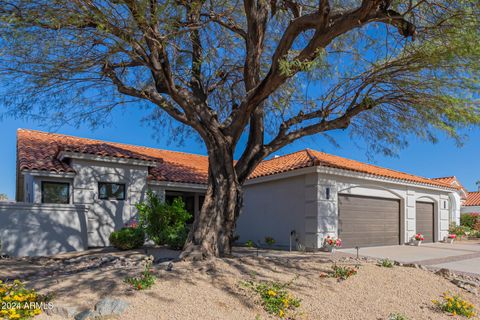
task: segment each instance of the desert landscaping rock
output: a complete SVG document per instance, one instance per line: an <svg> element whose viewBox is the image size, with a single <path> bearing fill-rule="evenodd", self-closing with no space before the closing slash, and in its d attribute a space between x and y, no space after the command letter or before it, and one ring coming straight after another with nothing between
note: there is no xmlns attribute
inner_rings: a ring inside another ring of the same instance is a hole
<svg viewBox="0 0 480 320"><path fill-rule="evenodd" d="M104 298L95 305L95 310L99 315L104 316L112 315L113 314L118 315L122 314L129 305L128 303L124 301L119 299L109 298Z"/></svg>
<svg viewBox="0 0 480 320"><path fill-rule="evenodd" d="M54 314L61 316L59 317L68 318L72 318L77 314L78 310L76 307L66 306L55 306L51 309L46 309L47 314L53 315Z"/></svg>
<svg viewBox="0 0 480 320"><path fill-rule="evenodd" d="M90 310L86 310L78 314L73 318L76 320L90 320L97 319L101 316L100 315L98 312Z"/></svg>

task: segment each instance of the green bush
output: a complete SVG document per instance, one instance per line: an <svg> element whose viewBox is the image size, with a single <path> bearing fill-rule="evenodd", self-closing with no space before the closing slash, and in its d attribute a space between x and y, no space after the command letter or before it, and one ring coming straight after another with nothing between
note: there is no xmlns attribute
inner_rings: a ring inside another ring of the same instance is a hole
<svg viewBox="0 0 480 320"><path fill-rule="evenodd" d="M471 229L474 229L477 223L480 223L480 213L468 213L466 214L462 214L460 218L460 224L461 226L465 226Z"/></svg>
<svg viewBox="0 0 480 320"><path fill-rule="evenodd" d="M158 245L167 245L174 249L181 249L185 243L188 234L188 230L186 223L192 216L186 211L184 202L180 197L173 200L172 204L162 202L152 191L148 191L146 201L137 205L140 225L143 227L149 239Z"/></svg>
<svg viewBox="0 0 480 320"><path fill-rule="evenodd" d="M454 223L453 222L450 226L449 231L450 234L454 234L458 237L462 237L471 233L471 228L467 227L469 226L464 226L462 225L458 226Z"/></svg>
<svg viewBox="0 0 480 320"><path fill-rule="evenodd" d="M265 243L269 246L273 246L276 242L274 238L269 236L265 237Z"/></svg>
<svg viewBox="0 0 480 320"><path fill-rule="evenodd" d="M125 227L120 230L112 232L109 237L111 245L118 249L123 250L127 250L139 248L143 246L145 239L145 234L143 230L139 227L135 228L131 227Z"/></svg>
<svg viewBox="0 0 480 320"><path fill-rule="evenodd" d="M254 241L250 240L248 240L245 242L245 246L249 248L251 248L255 247L255 245Z"/></svg>
<svg viewBox="0 0 480 320"><path fill-rule="evenodd" d="M383 259L379 261L378 265L382 267L391 268L395 267L394 266L394 262L393 261L386 258L387 259Z"/></svg>

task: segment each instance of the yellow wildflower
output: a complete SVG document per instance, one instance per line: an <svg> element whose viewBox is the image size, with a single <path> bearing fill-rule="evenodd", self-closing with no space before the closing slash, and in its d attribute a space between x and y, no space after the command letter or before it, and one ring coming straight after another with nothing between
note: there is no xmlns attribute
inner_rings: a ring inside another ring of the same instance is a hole
<svg viewBox="0 0 480 320"><path fill-rule="evenodd" d="M277 293L273 290L268 290L267 294L270 296L272 296L272 297L277 295Z"/></svg>
<svg viewBox="0 0 480 320"><path fill-rule="evenodd" d="M285 313L284 312L282 309L280 309L279 314L280 317L283 317Z"/></svg>

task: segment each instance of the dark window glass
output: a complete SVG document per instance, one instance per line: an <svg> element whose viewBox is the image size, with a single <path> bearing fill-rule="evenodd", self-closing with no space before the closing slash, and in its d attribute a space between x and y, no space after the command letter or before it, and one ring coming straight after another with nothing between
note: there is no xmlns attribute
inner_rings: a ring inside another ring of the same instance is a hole
<svg viewBox="0 0 480 320"><path fill-rule="evenodd" d="M69 204L70 200L70 190L69 183L49 182L43 181L41 185L42 193L42 203Z"/></svg>
<svg viewBox="0 0 480 320"><path fill-rule="evenodd" d="M98 185L99 195L99 199L104 200L125 200L125 184L110 183L106 183L100 182Z"/></svg>

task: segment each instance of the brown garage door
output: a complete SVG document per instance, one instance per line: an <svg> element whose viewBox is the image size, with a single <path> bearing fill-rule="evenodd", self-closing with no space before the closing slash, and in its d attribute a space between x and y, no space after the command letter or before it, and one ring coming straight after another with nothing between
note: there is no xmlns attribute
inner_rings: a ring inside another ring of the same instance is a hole
<svg viewBox="0 0 480 320"><path fill-rule="evenodd" d="M423 234L425 239L424 242L433 242L434 236L434 203L418 202L416 204L416 232Z"/></svg>
<svg viewBox="0 0 480 320"><path fill-rule="evenodd" d="M400 200L346 195L338 195L339 205L339 236L343 242L343 247L353 247L357 246L362 247L370 246L397 245L400 243Z"/></svg>

